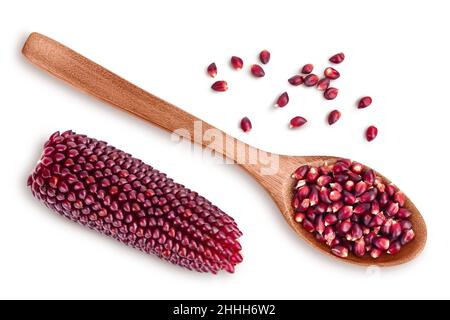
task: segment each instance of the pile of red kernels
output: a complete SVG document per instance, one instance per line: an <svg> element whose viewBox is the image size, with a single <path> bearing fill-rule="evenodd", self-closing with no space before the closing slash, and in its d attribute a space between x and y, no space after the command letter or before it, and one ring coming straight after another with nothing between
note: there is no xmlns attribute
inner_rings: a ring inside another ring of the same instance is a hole
<svg viewBox="0 0 450 320"><path fill-rule="evenodd" d="M323 97L327 100L333 100L337 97L339 92L338 88L331 86L332 82L340 77L339 71L332 67L328 67L323 70L323 76L321 77L313 73L314 69L313 64L306 64L300 68L300 73L289 78L288 81L292 86L298 86L303 85L307 87L316 87L319 91L323 92ZM250 67L250 73L255 77L260 78L265 76L265 72L262 66L258 64L252 64ZM228 90L228 83L224 80L218 80L212 84L211 88L215 91L220 92L224 92ZM287 92L283 92L276 100L275 107L282 108L286 106L289 102L289 96ZM301 116L296 116L290 120L290 128L298 128L307 123L307 119ZM332 125L338 121L341 117L341 112L337 109L331 111L327 117L328 124ZM365 135L367 141L371 141L377 137L378 129L372 125L366 128ZM240 57L232 56L229 62L234 70L241 70L244 65L243 61ZM357 101L357 109L362 109L366 108L372 104L372 98L368 96L364 96ZM241 119L240 127L244 132L248 132L252 129L252 125L251 121L247 116ZM264 50L259 53L259 61L264 65L269 62L271 56L269 51ZM329 58L329 62L333 64L338 64L344 61L345 57L344 53L338 53ZM207 73L213 78L217 76L218 71L216 63L211 63L207 68Z"/></svg>
<svg viewBox="0 0 450 320"><path fill-rule="evenodd" d="M415 235L410 218L412 213L405 208L405 196L395 185L386 183L371 169L347 159L340 159L333 164L325 164L319 167L304 165L298 168L292 176L296 181L293 200L294 218L307 231L314 234L317 241L326 244L334 255L343 258L347 258L351 252L357 257L362 257L367 254L376 259L384 253L394 255L398 253L402 247L414 239Z"/></svg>

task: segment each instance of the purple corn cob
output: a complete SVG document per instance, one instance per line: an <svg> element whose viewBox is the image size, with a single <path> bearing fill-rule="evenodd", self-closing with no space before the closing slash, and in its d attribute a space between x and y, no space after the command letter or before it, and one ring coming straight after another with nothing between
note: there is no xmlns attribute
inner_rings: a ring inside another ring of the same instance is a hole
<svg viewBox="0 0 450 320"><path fill-rule="evenodd" d="M61 134L57 132L52 135L44 146L43 154L28 181L34 196L50 208L71 220L96 230L125 244L145 252L154 254L163 259L191 270L216 273L222 269L232 273L236 264L242 262L241 247L238 239L242 234L233 219L203 197L179 184L143 162L103 142L67 131Z"/></svg>

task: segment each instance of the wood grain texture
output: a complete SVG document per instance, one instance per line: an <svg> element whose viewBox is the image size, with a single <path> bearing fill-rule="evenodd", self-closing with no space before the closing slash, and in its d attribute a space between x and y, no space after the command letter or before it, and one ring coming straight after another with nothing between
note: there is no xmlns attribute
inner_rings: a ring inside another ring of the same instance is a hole
<svg viewBox="0 0 450 320"><path fill-rule="evenodd" d="M338 158L330 156L293 156L279 155L279 171L271 176L262 174L263 163L240 162L235 147L229 149L223 144L210 144L202 139L196 140L193 123L201 120L165 101L143 90L61 44L47 37L37 33L32 33L28 38L23 48L23 55L37 66L78 89L110 104L171 132L181 129L187 130L190 139L231 159L241 166L262 185L273 199L286 220L299 236L315 248L330 256L345 262L366 266L372 265L385 266L391 266L408 262L420 254L426 244L427 236L427 230L425 222L422 216L408 197L405 207L414 213L411 218L417 237L409 244L402 248L399 254L393 256L384 255L375 260L369 257L359 258L351 255L346 259L341 259L334 256L326 245L318 243L312 234L305 231L302 226L293 220L293 212L291 205L295 181L291 178L291 174L302 164L321 165L325 162L331 163ZM202 121L202 134L211 128L220 135L223 141L232 141L231 145L235 146L239 143L244 148L245 159L248 159L250 153L263 152L231 137L207 123Z"/></svg>

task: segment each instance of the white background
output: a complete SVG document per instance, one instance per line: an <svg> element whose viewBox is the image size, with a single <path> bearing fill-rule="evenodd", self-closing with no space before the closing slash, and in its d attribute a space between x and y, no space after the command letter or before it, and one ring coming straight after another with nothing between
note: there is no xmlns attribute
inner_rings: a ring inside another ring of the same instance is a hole
<svg viewBox="0 0 450 320"><path fill-rule="evenodd" d="M1 1L0 6L0 71L1 123L0 298L135 298L158 299L252 298L256 299L345 298L450 298L449 204L448 131L450 117L449 94L448 1L142 1L42 1ZM250 144L270 151L295 155L339 155L353 158L377 169L396 182L413 200L426 219L429 235L426 249L420 257L406 265L382 270L363 268L340 263L313 250L292 232L265 191L237 166L216 164L214 159L191 153L188 146L171 142L169 134L71 89L28 64L19 52L29 32L41 32L60 41L145 89L173 103ZM58 217L36 201L26 187L26 178L39 156L42 144L53 131L71 129L102 139L135 155L205 196L234 217L245 234L242 241L245 259L234 274L206 275L187 271L136 251ZM342 51L346 54L346 61L337 67L343 76L336 83L341 93L334 102L325 101L316 90L289 87L286 80L305 63L312 62L321 70L330 55ZM213 60L219 65L219 77L229 80L230 90L223 94L213 94L209 88L213 81L205 75L205 68ZM272 59L266 68L266 78L256 79L249 76L248 67L264 47L271 51ZM285 89L291 94L291 103L281 111L271 108L274 98ZM308 125L299 130L289 130L286 123L297 114L309 119ZM363 140L363 129L370 124L378 125L379 137L370 144ZM339 108L343 114L341 121L329 128L324 118L331 108ZM247 66L240 72L231 71L227 61L231 55L240 55ZM367 94L374 98L373 106L359 111L353 106L357 98ZM237 124L243 115L253 119L254 130L247 135L240 131Z"/></svg>

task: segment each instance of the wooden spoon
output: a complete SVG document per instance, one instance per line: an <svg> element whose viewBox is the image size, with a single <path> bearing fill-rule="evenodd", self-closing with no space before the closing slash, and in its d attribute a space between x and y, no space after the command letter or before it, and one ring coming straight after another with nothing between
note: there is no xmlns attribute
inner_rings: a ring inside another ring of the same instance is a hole
<svg viewBox="0 0 450 320"><path fill-rule="evenodd" d="M245 144L219 130L171 104L143 90L59 43L47 37L37 33L32 33L28 38L23 48L23 53L31 62L54 76L95 97L169 131L174 132L182 127L184 136L233 160L241 166L263 186L274 200L285 219L298 235L315 248L330 256L335 257L327 246L316 241L313 235L305 231L302 226L293 220L293 210L291 206L295 181L291 176L298 167L304 164L320 166L326 162L331 163L339 158L328 156L293 156L279 155L279 169L276 174L266 175L262 172L264 165L259 162L253 164L248 161L240 161L239 153L235 152L236 145L244 148L245 160L251 154L262 151ZM363 258L359 258L350 254L348 258L339 260L361 265L393 266L410 261L422 251L426 243L427 231L424 219L411 201L407 198L405 207L413 213L411 218L416 236L414 240L408 244L396 255L383 254L379 259L373 259L367 255ZM211 142L195 138L194 125L195 121L202 126L202 134L211 129L228 143L208 144Z"/></svg>

